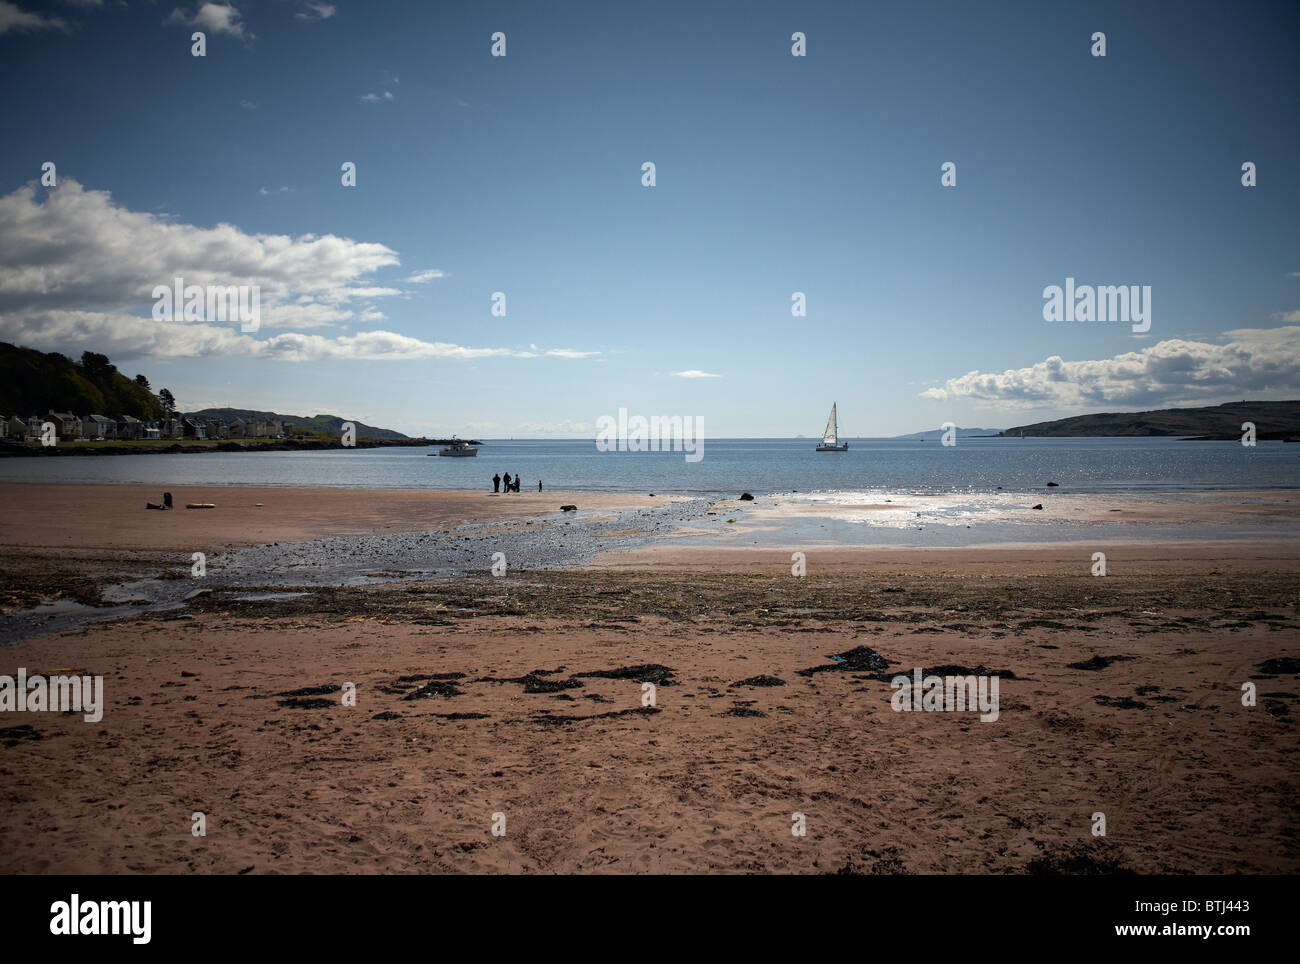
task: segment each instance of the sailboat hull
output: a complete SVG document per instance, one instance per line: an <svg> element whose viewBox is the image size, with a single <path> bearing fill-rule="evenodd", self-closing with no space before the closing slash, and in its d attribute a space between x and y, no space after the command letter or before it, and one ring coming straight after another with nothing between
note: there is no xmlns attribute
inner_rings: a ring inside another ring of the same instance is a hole
<svg viewBox="0 0 1300 964"><path fill-rule="evenodd" d="M836 445L820 444L816 447L816 451L821 452L843 452L848 450L848 443L844 442Z"/></svg>

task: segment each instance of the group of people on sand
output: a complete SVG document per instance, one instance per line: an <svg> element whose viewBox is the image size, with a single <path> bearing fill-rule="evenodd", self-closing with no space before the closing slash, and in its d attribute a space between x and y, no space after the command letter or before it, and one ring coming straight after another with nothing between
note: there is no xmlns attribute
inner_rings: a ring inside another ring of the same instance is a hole
<svg viewBox="0 0 1300 964"><path fill-rule="evenodd" d="M509 472L504 474L504 479L497 473L492 477L494 494L501 491L518 493L520 490L521 478L517 472L513 480ZM537 484L538 492L542 492L542 482L539 480Z"/></svg>

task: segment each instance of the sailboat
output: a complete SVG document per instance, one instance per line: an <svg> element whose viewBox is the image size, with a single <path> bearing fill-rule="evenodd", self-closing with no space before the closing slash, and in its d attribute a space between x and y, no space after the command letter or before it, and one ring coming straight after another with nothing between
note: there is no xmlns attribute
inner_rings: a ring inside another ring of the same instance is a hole
<svg viewBox="0 0 1300 964"><path fill-rule="evenodd" d="M838 443L838 433L836 403L833 403L823 436L822 442L815 447L817 452L842 452L848 450L848 442Z"/></svg>

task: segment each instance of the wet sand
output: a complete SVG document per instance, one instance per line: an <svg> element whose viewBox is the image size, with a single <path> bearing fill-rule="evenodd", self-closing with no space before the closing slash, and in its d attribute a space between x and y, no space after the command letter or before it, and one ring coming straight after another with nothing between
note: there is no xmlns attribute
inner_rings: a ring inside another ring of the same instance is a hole
<svg viewBox="0 0 1300 964"><path fill-rule="evenodd" d="M603 555L601 565L574 571L525 570L359 587L306 586L300 596L215 587L177 611L139 615L2 647L2 673L72 670L104 676L107 707L98 724L55 712L0 715L0 872L435 872L1296 873L1300 867L1294 808L1300 792L1296 719L1300 712L1300 575L1294 541L1283 537L1164 543L1135 525L1133 540L1108 548L1109 575L1097 578L1077 544L947 549L834 548L808 552L806 577L791 576L789 551L652 548ZM93 596L101 585L92 560L108 555L146 566L174 535L82 520L71 503L60 510L83 542L65 540L58 526L3 529L0 564L54 550ZM1000 676L1000 717L985 724L973 712L894 712L889 678L917 667ZM300 492L258 489L283 497L274 525L304 538L345 531L327 509L359 500L337 489L308 508ZM489 518L506 497L391 492L390 511L409 505L446 525ZM268 539L239 511L210 535L238 546ZM864 646L888 663L882 672L854 668ZM210 488L206 502L270 497ZM207 813L207 836L190 835L193 812ZM371 506L374 525L408 526ZM1241 705L1245 681L1258 687L1257 706ZM343 684L356 684L357 706L342 705ZM791 835L793 814L804 814L807 836ZM1091 833L1096 812L1106 814L1106 837ZM187 517L139 511L174 527ZM654 705L643 705L644 682L654 683Z"/></svg>
<svg viewBox="0 0 1300 964"><path fill-rule="evenodd" d="M458 490L387 490L228 486L172 488L174 511L146 511L146 502L162 503L162 489L143 485L42 485L0 484L0 501L13 509L0 534L0 547L85 548L186 551L201 547L225 547L272 542L298 542L329 535L421 531L465 523L525 518L559 510L562 504L575 504L584 509L606 509L660 505L672 499L634 494L543 492L500 493ZM214 509L184 509L190 503L214 503Z"/></svg>
<svg viewBox="0 0 1300 964"><path fill-rule="evenodd" d="M949 572L955 575L975 573L1092 575L1094 552L1104 553L1108 575L1153 577L1161 573L1196 567L1208 576L1242 566L1273 571L1300 571L1300 545L1295 540L1259 538L1249 539L1126 542L1102 540L925 548L898 546L811 546L802 551L807 573ZM660 543L633 549L602 552L592 561L592 568L626 572L739 571L777 575L790 573L794 562L791 549L702 546Z"/></svg>

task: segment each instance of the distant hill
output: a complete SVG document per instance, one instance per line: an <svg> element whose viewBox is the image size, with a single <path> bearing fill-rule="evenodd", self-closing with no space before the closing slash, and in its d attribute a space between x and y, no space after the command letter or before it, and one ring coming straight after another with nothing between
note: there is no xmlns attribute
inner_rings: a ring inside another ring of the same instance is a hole
<svg viewBox="0 0 1300 964"><path fill-rule="evenodd" d="M931 440L938 439L944 434L944 429L936 429L892 437L892 440ZM995 436L1001 434L1001 430L985 428L967 428L957 427L955 436L959 438L977 436Z"/></svg>
<svg viewBox="0 0 1300 964"><path fill-rule="evenodd" d="M0 342L0 414L7 416L43 415L49 411L68 412L78 416L98 414L116 417L127 415L146 421L161 417L164 407L152 392L145 376L137 375L133 379L119 372L106 356L84 351L79 363L59 353L47 353Z"/></svg>
<svg viewBox="0 0 1300 964"><path fill-rule="evenodd" d="M1210 407L1179 408L1130 413L1100 413L1013 427L1003 431L1003 435L1034 437L1096 436L1175 436L1240 438L1242 422L1255 422L1258 437L1300 434L1300 401L1287 401L1245 401Z"/></svg>
<svg viewBox="0 0 1300 964"><path fill-rule="evenodd" d="M342 426L345 421L352 421L358 438L405 440L409 437L396 431L370 426L356 420L320 414L311 417L288 415L265 411L230 408L210 408L194 412L186 412L187 416L216 419L228 422L236 418L267 420L272 419L284 422L293 427L330 436L339 436L342 432Z"/></svg>

